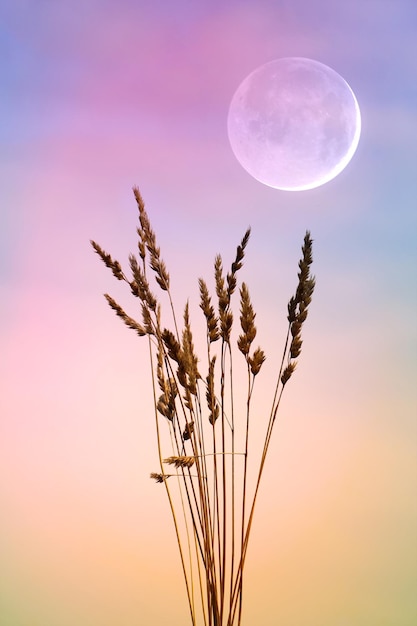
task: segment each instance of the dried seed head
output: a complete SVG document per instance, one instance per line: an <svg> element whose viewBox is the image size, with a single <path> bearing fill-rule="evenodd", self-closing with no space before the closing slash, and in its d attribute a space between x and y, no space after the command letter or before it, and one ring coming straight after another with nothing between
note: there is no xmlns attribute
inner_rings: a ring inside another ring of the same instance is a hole
<svg viewBox="0 0 417 626"><path fill-rule="evenodd" d="M137 228L137 233L139 238L138 241L138 249L140 258L141 258L143 262L146 256L146 247L144 241L144 234L142 229L141 228Z"/></svg>
<svg viewBox="0 0 417 626"><path fill-rule="evenodd" d="M197 380L201 377L198 371L197 365L198 361L194 351L194 347L189 317L189 312L188 301L184 311L184 328L182 336L182 353L184 361L184 365L188 378L188 389L192 395L197 395Z"/></svg>
<svg viewBox="0 0 417 626"><path fill-rule="evenodd" d="M168 273L166 267L165 263L160 259L160 249L156 248L151 255L150 265L151 269L155 272L156 276L156 281L162 290L168 291L170 284L170 278Z"/></svg>
<svg viewBox="0 0 417 626"><path fill-rule="evenodd" d="M293 337L299 334L300 334L302 326L301 321L300 323L299 318L297 315L296 321L295 321L292 323L290 328L291 334Z"/></svg>
<svg viewBox="0 0 417 626"><path fill-rule="evenodd" d="M176 409L175 404L175 399L177 395L177 389L175 381L173 378L166 378L164 368L164 362L163 345L161 341L160 341L158 346L156 372L159 387L163 394L159 398L157 404L157 411L160 413L172 422L175 416Z"/></svg>
<svg viewBox="0 0 417 626"><path fill-rule="evenodd" d="M215 277L216 293L218 297L218 306L220 315L226 310L228 303L228 298L227 293L224 287L224 281L223 272L222 259L220 255L217 255L215 259Z"/></svg>
<svg viewBox="0 0 417 626"><path fill-rule="evenodd" d="M125 277L123 273L122 268L120 264L117 260L113 260L110 254L106 253L94 240L90 240L90 242L95 251L100 257L107 267L112 270L113 275L119 280L125 280Z"/></svg>
<svg viewBox="0 0 417 626"><path fill-rule="evenodd" d="M289 351L290 360L296 358L301 354L302 341L301 336L302 326L307 318L308 312L308 307L311 301L315 285L315 278L310 276L310 266L313 260L312 253L312 240L309 232L307 230L302 248L303 258L299 261L298 284L295 295L290 300L288 304L288 320L290 324L290 331L292 338ZM282 378L287 381L292 372L288 372L284 371Z"/></svg>
<svg viewBox="0 0 417 626"><path fill-rule="evenodd" d="M147 333L147 334L152 335L154 334L154 326L152 320L151 314L146 304L142 304L141 308L142 312L142 318L144 327Z"/></svg>
<svg viewBox="0 0 417 626"><path fill-rule="evenodd" d="M168 356L177 363L180 363L182 359L182 352L181 347L179 343L172 332L168 329L164 329L161 336L168 353Z"/></svg>
<svg viewBox="0 0 417 626"><path fill-rule="evenodd" d="M290 356L292 359L296 358L300 355L301 351L302 342L301 337L302 336L298 335L293 338L293 339L290 346Z"/></svg>
<svg viewBox="0 0 417 626"><path fill-rule="evenodd" d="M174 396L170 395L162 394L159 398L157 404L157 408L158 412L168 419L172 423L175 416L175 403Z"/></svg>
<svg viewBox="0 0 417 626"><path fill-rule="evenodd" d="M295 297L291 297L289 302L288 305L288 316L287 318L290 323L294 322L296 318L297 301L296 301Z"/></svg>
<svg viewBox="0 0 417 626"><path fill-rule="evenodd" d="M140 239L138 245L140 257L143 259L145 258L145 246L150 255L150 267L155 273L156 282L164 290L169 290L169 275L165 265L160 256L160 249L156 243L156 237L154 232L151 227L149 218L146 211L144 202L138 188L134 186L133 191L138 205L140 226L137 230Z"/></svg>
<svg viewBox="0 0 417 626"><path fill-rule="evenodd" d="M191 456L172 456L164 460L164 464L165 463L172 465L173 465L177 468L190 468L195 462L195 457Z"/></svg>
<svg viewBox="0 0 417 626"><path fill-rule="evenodd" d="M240 290L241 300L241 310L240 321L243 332L239 337L237 345L239 349L246 357L248 354L252 343L257 333L254 322L256 315L254 312L250 299L249 292L245 283L243 283Z"/></svg>
<svg viewBox="0 0 417 626"><path fill-rule="evenodd" d="M281 377L281 381L283 386L287 383L290 378L296 367L296 361L291 361L284 370L283 373Z"/></svg>
<svg viewBox="0 0 417 626"><path fill-rule="evenodd" d="M230 298L235 290L236 286L236 274L238 270L242 268L243 262L245 249L247 244L249 240L251 230L252 229L248 228L240 244L237 248L235 260L232 264L231 268L231 272L227 274L227 285L228 283L227 294L228 300L230 303Z"/></svg>
<svg viewBox="0 0 417 626"><path fill-rule="evenodd" d="M200 278L199 280L200 296L200 308L202 309L206 319L207 327L207 335L210 343L214 342L219 339L218 323L218 319L215 314L213 306L211 304L211 298L210 298L207 286L204 280Z"/></svg>
<svg viewBox="0 0 417 626"><path fill-rule="evenodd" d="M150 478L155 480L158 483L162 483L169 478L169 475L167 475L159 473L151 473L150 476Z"/></svg>
<svg viewBox="0 0 417 626"><path fill-rule="evenodd" d="M230 336L233 323L233 315L231 311L224 311L220 313L220 326L221 336L226 343L230 343Z"/></svg>
<svg viewBox="0 0 417 626"><path fill-rule="evenodd" d="M218 418L219 414L219 407L216 398L214 388L214 371L216 359L216 356L213 356L210 362L208 375L206 379L207 386L206 393L206 398L209 411L209 421L212 426Z"/></svg>
<svg viewBox="0 0 417 626"><path fill-rule="evenodd" d="M138 187L134 185L133 189L134 195L140 212L141 211L145 211L145 204L141 195Z"/></svg>
<svg viewBox="0 0 417 626"><path fill-rule="evenodd" d="M133 277L133 280L130 284L133 295L137 295L152 311L156 311L157 301L150 289L149 283L146 277L144 270L140 267L136 258L133 254L129 254L129 262Z"/></svg>
<svg viewBox="0 0 417 626"><path fill-rule="evenodd" d="M192 434L194 431L194 422L192 421L187 423L183 432L183 437L184 441L188 440L190 439Z"/></svg>
<svg viewBox="0 0 417 626"><path fill-rule="evenodd" d="M264 352L258 347L254 352L252 357L248 357L248 362L250 366L252 374L255 376L258 374L266 358Z"/></svg>
<svg viewBox="0 0 417 626"><path fill-rule="evenodd" d="M143 336L149 333L148 332L147 329L139 324L136 320L127 315L120 305L108 294L104 294L107 301L110 307L115 311L117 316L121 318L128 327L136 331L139 336Z"/></svg>

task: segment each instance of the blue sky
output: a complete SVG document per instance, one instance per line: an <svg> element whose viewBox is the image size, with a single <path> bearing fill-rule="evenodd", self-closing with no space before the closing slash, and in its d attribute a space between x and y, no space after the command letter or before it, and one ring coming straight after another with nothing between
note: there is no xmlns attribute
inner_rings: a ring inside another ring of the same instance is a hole
<svg viewBox="0 0 417 626"><path fill-rule="evenodd" d="M107 308L101 294L107 291L120 298L132 314L130 298L121 293L90 250L88 240L94 238L123 263L136 245L136 212L130 187L139 184L169 267L179 308L188 296L198 318L197 277L211 275L214 254L221 251L227 264L249 223L253 228L244 271L257 313L259 338L268 349L266 382L272 376L276 347L275 326L283 327L286 303L293 290L300 245L307 227L313 234L317 288L306 330L303 356L281 420L266 485L277 497L261 500L252 563L247 623L270 626L279 622L301 626L414 626L417 611L412 591L415 584L416 390L416 281L417 7L411 0L289 1L45 1L3 0L0 5L0 296L4 305L0 314L1 353L0 442L0 539L8 546L1 573L6 582L0 603L12 626L113 626L123 613L126 626L136 626L145 614L151 626L169 618L173 626L184 626L186 608L171 534L157 535L166 512L147 479L156 459L144 436L154 437L152 427L142 425L148 399L146 355ZM226 124L229 101L240 82L259 65L282 56L306 56L331 66L348 81L360 101L363 134L352 162L334 181L306 193L279 192L252 180L235 159L228 142ZM171 605L160 602L154 581L163 549L170 554ZM277 613L273 580L282 585L282 600ZM294 600L303 593L305 606Z"/></svg>

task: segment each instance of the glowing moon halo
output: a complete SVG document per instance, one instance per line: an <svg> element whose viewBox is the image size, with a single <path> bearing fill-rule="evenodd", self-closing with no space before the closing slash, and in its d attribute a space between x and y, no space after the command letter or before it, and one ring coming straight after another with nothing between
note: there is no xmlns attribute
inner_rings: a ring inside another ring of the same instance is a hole
<svg viewBox="0 0 417 626"><path fill-rule="evenodd" d="M230 105L228 117L228 135L233 152L244 169L256 179L266 185L280 190L297 191L315 188L333 179L345 168L355 153L359 141L361 129L361 118L358 102L348 83L335 71L322 63L307 58L291 57L278 59L262 65L246 77L235 92Z"/></svg>

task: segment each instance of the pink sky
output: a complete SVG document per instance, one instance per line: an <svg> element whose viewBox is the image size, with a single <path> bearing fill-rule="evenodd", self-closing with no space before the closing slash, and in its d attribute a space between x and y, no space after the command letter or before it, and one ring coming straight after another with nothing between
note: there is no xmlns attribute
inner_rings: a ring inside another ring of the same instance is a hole
<svg viewBox="0 0 417 626"><path fill-rule="evenodd" d="M64 2L4 2L0 9L3 91L0 126L2 207L0 237L1 348L0 443L0 623L13 626L186 626L188 614L175 539L163 490L148 479L158 469L146 346L120 323L106 305L101 293L110 292L133 316L135 304L99 261L88 244L92 237L124 264L136 245L136 209L131 187L139 184L172 278L174 297L180 311L189 296L193 319L200 325L197 278L211 280L214 255L220 251L227 267L249 223L253 231L241 277L248 282L257 316L258 337L267 354L258 412L266 411L285 333L285 306L295 287L300 245L307 227L313 234L317 288L305 330L300 366L287 390L267 466L248 557L245 626L414 626L416 618L416 417L415 178L413 166L415 140L415 9L412 2L353 2L335 7L331 2L186 2ZM335 68L353 87L362 111L363 135L354 159L339 177L321 188L301 193L278 192L251 179L235 159L227 140L226 123L228 104L239 82L259 65L280 56L308 56Z"/></svg>

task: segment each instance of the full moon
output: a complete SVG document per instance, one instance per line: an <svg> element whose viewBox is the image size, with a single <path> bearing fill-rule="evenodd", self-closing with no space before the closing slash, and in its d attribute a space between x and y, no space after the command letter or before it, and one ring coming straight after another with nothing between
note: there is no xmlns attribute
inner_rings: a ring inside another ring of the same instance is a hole
<svg viewBox="0 0 417 626"><path fill-rule="evenodd" d="M335 71L322 63L306 58L291 57L278 59L264 64L246 77L233 96L228 113L228 135L232 149L237 159L246 171L261 183L280 190L295 191L311 189L324 184L336 177L348 164L355 152L359 141L361 129L361 118L358 102L348 83Z"/></svg>

